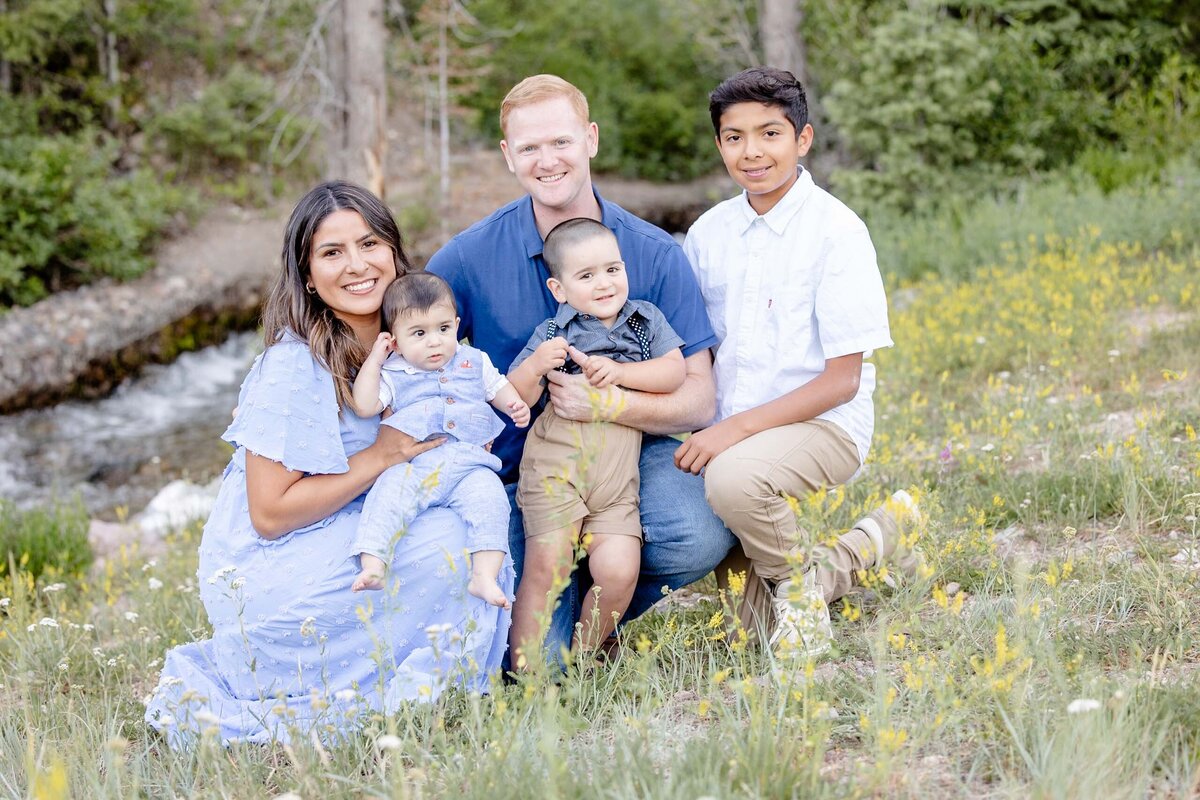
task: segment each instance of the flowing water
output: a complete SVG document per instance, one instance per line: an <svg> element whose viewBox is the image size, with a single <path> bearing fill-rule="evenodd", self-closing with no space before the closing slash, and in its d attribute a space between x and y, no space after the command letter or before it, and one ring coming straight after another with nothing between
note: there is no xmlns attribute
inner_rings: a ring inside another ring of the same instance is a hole
<svg viewBox="0 0 1200 800"><path fill-rule="evenodd" d="M148 367L140 375L123 383L112 395L97 401L69 401L50 408L0 416L0 496L26 508L78 497L93 516L112 519L120 506L131 512L139 510L167 483L178 478L204 484L221 472L232 450L220 439L236 403L239 386L261 344L261 333L241 333L233 335L222 344L180 356L173 364Z"/></svg>

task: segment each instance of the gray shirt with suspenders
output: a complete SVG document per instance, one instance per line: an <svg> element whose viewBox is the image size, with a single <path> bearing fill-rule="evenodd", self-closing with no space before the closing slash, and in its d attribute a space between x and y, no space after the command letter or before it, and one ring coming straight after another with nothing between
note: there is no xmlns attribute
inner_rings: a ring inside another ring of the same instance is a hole
<svg viewBox="0 0 1200 800"><path fill-rule="evenodd" d="M603 356L622 363L642 361L660 357L683 346L684 342L671 327L659 309L651 303L638 300L627 300L612 327L608 328L592 315L580 313L567 304L561 304L556 316L538 325L524 348L513 361L508 371L514 369L532 354L540 344L558 336L564 337L569 345L589 355ZM580 367L569 359L559 370L570 373L580 373Z"/></svg>

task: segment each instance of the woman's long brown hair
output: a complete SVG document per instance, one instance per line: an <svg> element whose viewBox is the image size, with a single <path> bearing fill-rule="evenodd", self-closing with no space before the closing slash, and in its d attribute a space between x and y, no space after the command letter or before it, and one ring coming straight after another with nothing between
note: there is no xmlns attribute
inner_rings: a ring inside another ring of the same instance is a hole
<svg viewBox="0 0 1200 800"><path fill-rule="evenodd" d="M352 331L317 294L306 291L310 276L312 244L315 232L326 217L339 210L354 210L360 214L372 232L393 249L397 278L412 269L402 246L401 234L391 213L377 197L362 187L342 181L331 181L316 186L299 201L292 213L286 228L282 254L282 269L271 290L262 313L266 348L279 342L287 331L308 343L314 356L333 375L338 405L344 409L351 399L351 384L368 352Z"/></svg>

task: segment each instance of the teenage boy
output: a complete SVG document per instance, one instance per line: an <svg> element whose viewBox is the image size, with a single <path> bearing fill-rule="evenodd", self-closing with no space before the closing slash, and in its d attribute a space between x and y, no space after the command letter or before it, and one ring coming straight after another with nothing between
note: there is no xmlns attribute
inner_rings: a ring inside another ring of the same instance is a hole
<svg viewBox="0 0 1200 800"><path fill-rule="evenodd" d="M901 491L828 547L818 547L804 559L806 535L787 500L850 481L866 459L873 431L874 366L865 360L875 348L891 346L885 295L871 240L863 222L843 204L816 185L799 163L814 141L803 88L789 71L752 67L722 82L709 97L717 147L730 175L745 191L707 211L690 229L684 247L699 282L716 334L717 417L714 424L693 434L675 453L678 467L694 475L704 471L706 494L713 509L739 540L748 571L742 621L773 630L771 640L779 653L814 656L829 649L832 634L827 604L846 594L860 573L893 556L905 521L916 512L910 497Z"/></svg>
<svg viewBox="0 0 1200 800"><path fill-rule="evenodd" d="M544 236L559 223L579 216L597 220L614 232L627 270L630 298L654 303L682 340L687 377L677 391L654 395L613 386L596 391L583 376L552 371L548 376L549 412L576 421L589 421L600 408L609 420L643 431L639 468L641 487L640 516L644 539L640 577L625 619L635 618L669 590L694 582L715 568L735 541L705 501L702 478L675 469L672 456L679 443L665 434L694 430L713 419L715 393L709 348L716 343L694 275L680 247L669 235L601 197L592 184L589 162L598 150L599 128L590 119L586 98L575 86L554 75L535 75L514 86L501 105L502 152L508 167L528 195L503 207L455 237L433 256L426 268L451 283L462 310L459 335L486 352L495 364L507 369L538 325L555 314L559 305L546 283L550 275L543 257ZM526 430L508 424L492 448L504 465L501 475L512 502L509 543L519 579L525 548L523 518L515 503L516 481ZM589 577L577 570L554 613L547 639L551 655L569 646Z"/></svg>

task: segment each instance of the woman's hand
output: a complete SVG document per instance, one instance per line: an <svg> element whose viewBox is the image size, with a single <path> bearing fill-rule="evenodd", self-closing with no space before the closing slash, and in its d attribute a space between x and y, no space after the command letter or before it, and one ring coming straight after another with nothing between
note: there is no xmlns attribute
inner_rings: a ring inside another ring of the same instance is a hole
<svg viewBox="0 0 1200 800"><path fill-rule="evenodd" d="M380 459L384 469L403 463L407 463L414 458L443 444L448 440L444 436L421 441L397 429L387 425L381 425L376 441L371 447Z"/></svg>

